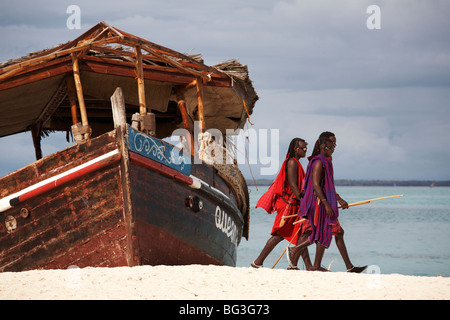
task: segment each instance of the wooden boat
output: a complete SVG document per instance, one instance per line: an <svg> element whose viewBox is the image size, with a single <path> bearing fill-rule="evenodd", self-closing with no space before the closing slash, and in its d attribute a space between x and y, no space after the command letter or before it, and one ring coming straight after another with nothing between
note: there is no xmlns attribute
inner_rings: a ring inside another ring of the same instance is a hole
<svg viewBox="0 0 450 320"><path fill-rule="evenodd" d="M236 164L224 162L198 153L198 144L207 144L226 150L224 145L207 137L208 129L215 128L224 134L226 129L242 129L258 98L248 77L247 67L233 60L210 68L201 61L142 39L101 22L76 39L65 44L0 64L0 137L31 130L38 161L0 178L0 271L20 271L34 269L60 269L75 265L79 267L105 267L165 264L170 265L197 264L235 265L237 248L242 237L249 238L249 197L246 183ZM42 158L40 138L54 131L71 132L76 142L73 146ZM174 130L182 128L187 133L181 148L164 141ZM199 122L199 134L194 129L195 122Z"/></svg>

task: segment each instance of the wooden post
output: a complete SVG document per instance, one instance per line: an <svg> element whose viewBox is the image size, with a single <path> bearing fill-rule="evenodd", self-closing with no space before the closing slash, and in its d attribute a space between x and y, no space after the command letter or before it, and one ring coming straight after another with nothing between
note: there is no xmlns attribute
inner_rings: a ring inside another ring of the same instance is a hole
<svg viewBox="0 0 450 320"><path fill-rule="evenodd" d="M67 76L66 79L66 84L68 96L71 108L72 122L73 126L74 125L78 123L77 109L76 96L76 91L73 77Z"/></svg>
<svg viewBox="0 0 450 320"><path fill-rule="evenodd" d="M197 77L196 82L197 95L198 107L198 116L200 124L200 132L204 132L205 130L204 112L203 103L203 85L201 77Z"/></svg>
<svg viewBox="0 0 450 320"><path fill-rule="evenodd" d="M176 96L178 101L177 104L179 108L181 114L184 127L189 133L190 135L190 146L191 152L190 150L191 155L194 155L194 146L193 131L190 126L188 116L185 100L184 102L184 95L182 90L178 88L176 90Z"/></svg>
<svg viewBox="0 0 450 320"><path fill-rule="evenodd" d="M141 131L150 135L153 136L156 134L156 121L155 114L151 113L151 109L147 111L145 96L144 76L143 71L142 52L140 46L135 46L136 62L136 68L138 88L138 92L140 111L140 123Z"/></svg>
<svg viewBox="0 0 450 320"><path fill-rule="evenodd" d="M113 116L114 128L121 127L125 129L126 123L126 117L125 104L122 90L119 86L111 97L112 110Z"/></svg>
<svg viewBox="0 0 450 320"><path fill-rule="evenodd" d="M146 115L147 111L145 97L145 89L144 84L143 69L142 58L142 54L140 46L136 46L135 48L136 58L136 63L135 61L137 75L138 93L139 98L140 114L142 118Z"/></svg>
<svg viewBox="0 0 450 320"><path fill-rule="evenodd" d="M76 52L72 52L71 54L73 65L73 71L75 86L77 94L81 117L82 122L82 126L87 128L88 126L88 121L84 99L81 82L80 75L78 60ZM84 133L84 138L85 140L89 139L90 134L88 133Z"/></svg>
<svg viewBox="0 0 450 320"><path fill-rule="evenodd" d="M38 160L42 158L41 138L43 122L38 122L31 125L31 130L33 142L35 150L36 160Z"/></svg>

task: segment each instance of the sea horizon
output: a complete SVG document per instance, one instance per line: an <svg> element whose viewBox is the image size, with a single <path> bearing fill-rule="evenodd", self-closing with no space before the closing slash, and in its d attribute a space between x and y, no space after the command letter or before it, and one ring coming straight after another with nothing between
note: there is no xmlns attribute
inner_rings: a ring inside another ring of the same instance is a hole
<svg viewBox="0 0 450 320"><path fill-rule="evenodd" d="M426 276L450 276L450 198L450 187L433 188L421 186L410 187L406 186L337 186L337 192L349 203L380 197L395 195L404 195L403 197L381 200L339 211L339 220L345 232L344 237L351 261L356 266L367 265L372 266L372 270L384 274L398 273L403 275ZM269 239L276 213L269 214L260 208L255 208L256 203L262 194L267 190L268 186L250 186L250 233L249 240L242 239L237 254L237 266L248 266L258 256L266 242ZM332 271L347 271L333 239L330 248L326 250L322 264L326 268ZM272 252L264 263L264 267L272 267L289 243L283 240ZM275 268L285 269L288 265L284 255ZM311 245L308 249L312 260L314 259L315 245ZM299 268L304 269L303 263L299 260Z"/></svg>

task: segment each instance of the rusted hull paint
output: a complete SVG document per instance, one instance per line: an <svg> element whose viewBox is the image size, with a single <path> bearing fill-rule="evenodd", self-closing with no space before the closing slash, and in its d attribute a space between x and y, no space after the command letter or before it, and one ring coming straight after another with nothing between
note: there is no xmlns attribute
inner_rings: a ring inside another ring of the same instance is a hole
<svg viewBox="0 0 450 320"><path fill-rule="evenodd" d="M237 213L231 212L231 208L225 206L209 194L202 192L202 190L190 188L187 184L167 177L145 167L140 163L131 161L130 180L131 179L133 208L136 220L136 233L140 259L143 264L155 265L160 264L176 265L191 264L210 264L235 266L238 243L242 234L242 221ZM197 197L202 203L202 208L196 212L190 207L185 204L190 197Z"/></svg>
<svg viewBox="0 0 450 320"><path fill-rule="evenodd" d="M126 232L123 215L123 204L120 185L116 182L120 179L118 164L87 175L77 181L52 190L39 197L30 199L22 204L30 211L29 217L23 219L20 215L20 207L9 210L7 214L13 216L17 221L17 228L13 231L9 232L2 226L0 233L0 271L20 271L34 269L66 268L71 265L76 265L80 267L93 266L126 266Z"/></svg>
<svg viewBox="0 0 450 320"><path fill-rule="evenodd" d="M223 265L222 261L209 255L203 251L181 240L173 234L164 229L140 220L136 220L136 232L140 246L140 257L142 265L175 265L198 264L202 264L206 265L210 264L219 265Z"/></svg>
<svg viewBox="0 0 450 320"><path fill-rule="evenodd" d="M82 176L68 180L20 202L14 207L1 213L0 230L0 271L21 271L35 269L63 269L73 265L80 267L93 266L127 266L128 247L126 242L127 233L124 221L121 177L120 163L117 159L105 166L101 166L90 172L83 172ZM47 157L0 179L2 187L0 194L2 198L34 185L86 163L118 148L114 131L92 140L86 144L72 147ZM8 216L16 223L14 231L4 223ZM26 209L27 215L21 215L22 209Z"/></svg>
<svg viewBox="0 0 450 320"><path fill-rule="evenodd" d="M205 165L192 165L192 173L196 178L177 173L160 166L156 161L149 159L136 161L126 147L124 135L111 132L90 141L86 144L72 147L47 157L0 179L1 186L0 198L5 198L20 191L116 150L120 150L121 156L78 177L70 179L17 202L15 206L0 213L0 271L22 271L34 269L65 269L72 265L80 267L107 267L166 264L170 265L197 264L235 265L237 247L242 235L243 223L242 217L233 204L234 198L230 189L216 174L213 168ZM201 200L201 208L190 208L188 198ZM214 190L198 186L198 180L212 186ZM197 180L197 186L191 185L193 180Z"/></svg>

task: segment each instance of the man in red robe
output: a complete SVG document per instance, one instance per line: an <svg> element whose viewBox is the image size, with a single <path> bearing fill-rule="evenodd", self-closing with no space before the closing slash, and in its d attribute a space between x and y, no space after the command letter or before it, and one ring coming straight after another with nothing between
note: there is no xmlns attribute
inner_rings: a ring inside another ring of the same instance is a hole
<svg viewBox="0 0 450 320"><path fill-rule="evenodd" d="M259 200L256 206L264 209L270 214L276 211L277 213L271 234L272 236L267 242L259 256L252 262L251 266L255 268L261 268L265 259L275 247L279 243L284 239L295 245L302 243L309 243L308 238L311 231L311 227L309 221L296 216L299 209L302 189L303 180L305 175L303 168L298 159L305 157L307 149L307 142L299 138L294 138L290 144L286 158L282 165L279 173L269 189ZM297 261L301 253L307 269L312 267L308 251L302 246L297 246L298 248L294 254L295 256L293 260ZM296 270L298 269L296 265L290 265L288 269ZM284 220L283 216L295 216ZM300 223L294 224L297 220L302 220Z"/></svg>

